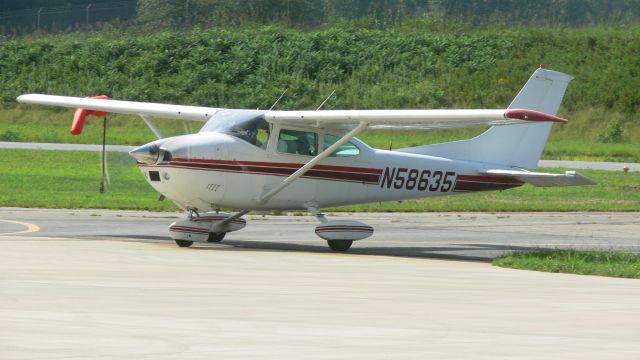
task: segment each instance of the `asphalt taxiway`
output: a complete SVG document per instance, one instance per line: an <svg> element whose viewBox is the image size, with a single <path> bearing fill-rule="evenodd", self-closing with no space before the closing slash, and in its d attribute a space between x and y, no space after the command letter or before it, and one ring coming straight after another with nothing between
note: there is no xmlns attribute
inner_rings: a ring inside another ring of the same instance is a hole
<svg viewBox="0 0 640 360"><path fill-rule="evenodd" d="M640 213L353 213L327 213L329 219L349 219L362 221L374 227L376 233L370 238L356 242L350 250L352 254L437 258L467 260L488 260L507 251L537 248L552 248L575 247L589 249L615 249L629 251L640 251ZM168 225L186 215L179 213L160 213L127 211L0 208L0 219L12 221L0 221L0 234L9 234L14 231L28 231L24 236L40 238L60 238L90 240L109 240L171 243L168 233ZM311 252L329 252L326 243L315 235L314 228L318 223L315 218L308 215L271 216L253 215L244 216L249 223L245 229L229 234L221 244L196 244L197 247L213 247L219 249L241 249ZM38 226L38 231L29 230L18 222Z"/></svg>
<svg viewBox="0 0 640 360"><path fill-rule="evenodd" d="M232 234L222 243L179 248L168 239L166 226L182 214L87 210L0 209L0 359L81 359L202 359L337 358L396 359L437 358L460 359L602 359L630 359L639 355L640 281L512 270L493 267L484 260L506 250L539 247L577 247L640 250L640 213L393 214L328 214L332 217L363 220L377 228L373 238L355 244L350 253L332 253L313 233L315 219L301 216L248 216L248 228Z"/></svg>

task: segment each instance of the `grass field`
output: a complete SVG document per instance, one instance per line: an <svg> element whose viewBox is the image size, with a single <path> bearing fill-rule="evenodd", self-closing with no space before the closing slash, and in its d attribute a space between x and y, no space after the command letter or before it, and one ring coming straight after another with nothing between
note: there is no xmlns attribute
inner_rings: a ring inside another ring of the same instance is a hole
<svg viewBox="0 0 640 360"><path fill-rule="evenodd" d="M159 211L174 211L178 209L169 201L158 201L158 195L146 182L129 156L123 153L110 153L108 158L110 181L106 194L99 194L100 164L99 153L88 152L12 150L0 150L3 160L0 164L0 206L60 208L85 208L140 209ZM375 203L331 209L330 211L484 211L640 211L640 174L636 172L625 174L621 172L582 171L586 175L599 182L597 186L541 188L526 185L520 188L499 192L490 192L397 202ZM561 173L561 169L544 169Z"/></svg>
<svg viewBox="0 0 640 360"><path fill-rule="evenodd" d="M108 157L108 168L111 181L105 194L98 193L101 172L100 163L100 153L94 152L3 150L0 153L4 160L0 166L0 206L59 208L97 208L120 209L144 209L160 211L174 211L178 208L169 201L158 202L158 195L146 182L129 156L123 153L110 153Z"/></svg>
<svg viewBox="0 0 640 360"><path fill-rule="evenodd" d="M499 266L527 270L534 270L558 273L566 273L628 278L640 278L640 254L616 252L602 251L558 250L538 250L540 251L518 252L501 256L493 260L493 264Z"/></svg>

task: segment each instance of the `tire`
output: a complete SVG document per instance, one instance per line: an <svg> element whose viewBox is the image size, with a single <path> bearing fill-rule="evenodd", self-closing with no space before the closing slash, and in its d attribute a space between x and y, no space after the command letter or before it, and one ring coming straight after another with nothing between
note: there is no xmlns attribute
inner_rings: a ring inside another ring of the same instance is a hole
<svg viewBox="0 0 640 360"><path fill-rule="evenodd" d="M193 243L193 241L185 240L176 240L178 239L174 240L179 247L190 247Z"/></svg>
<svg viewBox="0 0 640 360"><path fill-rule="evenodd" d="M210 232L209 235L207 242L213 243L220 242L223 240L226 234L225 232L213 233L215 232Z"/></svg>
<svg viewBox="0 0 640 360"><path fill-rule="evenodd" d="M353 242L352 240L327 240L327 242L331 250L338 251L348 251L351 246Z"/></svg>

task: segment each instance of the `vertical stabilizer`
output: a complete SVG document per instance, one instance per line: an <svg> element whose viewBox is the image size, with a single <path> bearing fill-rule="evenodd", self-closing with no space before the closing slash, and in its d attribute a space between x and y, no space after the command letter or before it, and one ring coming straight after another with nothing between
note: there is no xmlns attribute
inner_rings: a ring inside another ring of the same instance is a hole
<svg viewBox="0 0 640 360"><path fill-rule="evenodd" d="M552 123L534 123L492 127L473 139L401 149L397 151L443 157L460 160L475 161L524 168L536 168L551 129ZM509 106L510 109L530 109L554 115L557 113L568 84L574 78L564 73L538 68Z"/></svg>

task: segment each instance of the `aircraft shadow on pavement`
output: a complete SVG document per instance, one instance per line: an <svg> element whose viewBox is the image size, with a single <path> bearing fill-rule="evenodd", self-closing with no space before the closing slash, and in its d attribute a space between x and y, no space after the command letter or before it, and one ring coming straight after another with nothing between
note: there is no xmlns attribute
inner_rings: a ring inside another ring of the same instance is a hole
<svg viewBox="0 0 640 360"><path fill-rule="evenodd" d="M372 246L369 241L366 245L355 242L352 248L343 254L358 255L391 256L398 257L423 258L487 262L503 252L537 250L545 249L541 247L474 243L453 243L447 246ZM241 250L280 251L326 253L342 254L329 249L324 241L320 240L316 243L310 244L265 241L235 240L228 239L218 243L196 243L188 250L209 251L228 251ZM134 241L155 242L174 242L165 236L121 235L110 235L104 237L111 238L126 239Z"/></svg>
<svg viewBox="0 0 640 360"><path fill-rule="evenodd" d="M513 251L540 250L541 248L537 247L485 244L451 244L454 246L376 246L360 245L356 242L351 249L343 254L362 255L386 256L420 258L489 262L500 253L504 252ZM218 244L194 244L193 249L202 250L232 250L236 249L247 250L284 251L326 253L338 253L331 250L321 241L317 245L280 242L226 240Z"/></svg>

